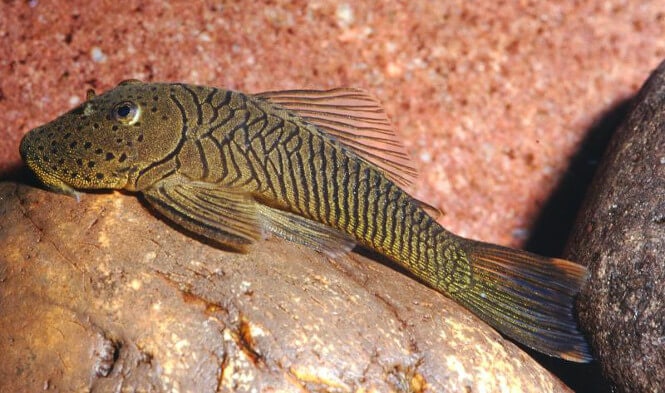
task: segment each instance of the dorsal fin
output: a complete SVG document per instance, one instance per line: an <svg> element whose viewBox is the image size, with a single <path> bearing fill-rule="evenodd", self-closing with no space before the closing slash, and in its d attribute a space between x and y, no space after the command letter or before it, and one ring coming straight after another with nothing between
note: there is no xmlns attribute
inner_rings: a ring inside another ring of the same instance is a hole
<svg viewBox="0 0 665 393"><path fill-rule="evenodd" d="M411 185L417 176L417 172L404 147L397 137L394 129L385 112L378 101L363 90L352 88L338 88L329 90L292 90L265 92L254 95L296 113L347 147L364 160L377 167L389 178L398 185L404 187Z"/></svg>

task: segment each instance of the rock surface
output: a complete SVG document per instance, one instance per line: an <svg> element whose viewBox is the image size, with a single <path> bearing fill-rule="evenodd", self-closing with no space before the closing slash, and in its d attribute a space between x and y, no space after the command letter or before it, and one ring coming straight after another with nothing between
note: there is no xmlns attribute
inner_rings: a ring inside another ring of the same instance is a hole
<svg viewBox="0 0 665 393"><path fill-rule="evenodd" d="M580 296L580 317L582 325L589 333L603 369L620 391L631 392L661 392L665 386L665 61L650 77L635 100L633 109L625 122L614 136L602 161L581 212L569 246L569 257L589 266L591 273L590 280Z"/></svg>
<svg viewBox="0 0 665 393"><path fill-rule="evenodd" d="M566 387L520 350L451 301L382 264L356 254L333 261L303 247L273 239L257 244L247 255L221 251L182 234L149 213L133 196L116 193L84 196L79 204L74 199L14 183L0 183L0 341L3 357L0 367L0 391L178 391L182 392L249 391L279 391L342 392L360 391L447 392L569 392Z"/></svg>

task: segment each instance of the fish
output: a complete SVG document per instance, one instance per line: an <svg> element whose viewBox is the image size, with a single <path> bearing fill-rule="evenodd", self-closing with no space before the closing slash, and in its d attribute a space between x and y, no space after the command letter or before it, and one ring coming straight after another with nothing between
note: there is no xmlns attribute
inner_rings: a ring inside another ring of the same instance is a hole
<svg viewBox="0 0 665 393"><path fill-rule="evenodd" d="M538 352L575 362L591 361L589 346L577 324L574 309L575 298L587 278L587 268L576 263L470 239L453 234L437 222L437 209L413 197L407 190L418 174L380 102L364 90L352 88L321 90L284 90L250 94L213 87L176 83L147 83L127 79L99 96L89 89L85 102L50 122L28 132L20 143L20 154L27 166L47 188L78 198L86 190L121 190L139 194L154 211L192 235L239 252L248 252L248 246L274 235L312 248L334 258L347 253L358 245L377 252L401 266L422 283L459 303L502 334Z"/></svg>

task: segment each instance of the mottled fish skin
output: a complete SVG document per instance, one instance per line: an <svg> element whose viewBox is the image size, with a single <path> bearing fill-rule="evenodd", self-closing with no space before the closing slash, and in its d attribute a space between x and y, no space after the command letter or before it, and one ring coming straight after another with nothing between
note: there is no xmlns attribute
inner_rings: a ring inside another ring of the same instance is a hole
<svg viewBox="0 0 665 393"><path fill-rule="evenodd" d="M264 237L267 231L335 255L350 249L356 242L377 251L404 266L424 283L461 303L502 332L541 352L575 361L589 361L588 346L577 329L572 312L572 300L584 279L586 269L576 264L461 238L445 230L424 210L422 205L397 185L386 171L300 114L271 101L271 94L254 96L205 86L127 81L99 96L90 95L86 102L52 122L31 131L23 139L20 149L23 159L44 184L58 191L74 195L81 189L122 189L143 193L150 204L167 217L198 234L238 248Z"/></svg>

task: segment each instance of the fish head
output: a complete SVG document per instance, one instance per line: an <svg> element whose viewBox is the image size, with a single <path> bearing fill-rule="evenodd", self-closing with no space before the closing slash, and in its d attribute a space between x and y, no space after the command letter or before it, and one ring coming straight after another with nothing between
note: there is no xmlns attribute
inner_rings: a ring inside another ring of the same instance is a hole
<svg viewBox="0 0 665 393"><path fill-rule="evenodd" d="M27 133L21 141L20 152L24 161L43 183L50 188L66 194L77 195L76 190L97 189L133 189L139 174L151 165L164 159L176 149L180 140L183 124L181 112L169 97L169 84L149 84L131 80L123 82L116 87L100 95L89 91L85 102L54 120Z"/></svg>

